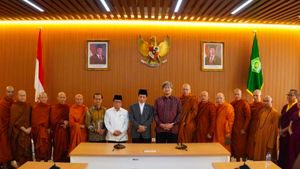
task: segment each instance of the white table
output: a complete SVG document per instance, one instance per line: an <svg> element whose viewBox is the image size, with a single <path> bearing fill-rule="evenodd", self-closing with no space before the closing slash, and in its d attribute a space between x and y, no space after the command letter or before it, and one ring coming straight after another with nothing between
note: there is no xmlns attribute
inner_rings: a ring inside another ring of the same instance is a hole
<svg viewBox="0 0 300 169"><path fill-rule="evenodd" d="M101 168L108 169L213 169L212 164L214 162L229 162L230 158L230 154L220 143L196 143L186 144L188 147L188 151L175 149L176 144L124 144L127 148L119 150L113 150L113 144L105 143L80 143L70 154L72 164L73 163L88 163L88 169L97 169Z"/></svg>

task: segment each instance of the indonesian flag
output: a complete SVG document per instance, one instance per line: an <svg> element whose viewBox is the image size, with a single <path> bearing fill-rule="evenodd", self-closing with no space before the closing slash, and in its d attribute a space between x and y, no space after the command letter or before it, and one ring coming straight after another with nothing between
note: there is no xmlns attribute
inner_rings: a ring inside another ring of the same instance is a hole
<svg viewBox="0 0 300 169"><path fill-rule="evenodd" d="M38 97L40 93L44 91L44 75L42 59L42 46L41 33L41 29L39 32L38 41L36 57L35 74L34 89L35 87L35 101L38 101Z"/></svg>

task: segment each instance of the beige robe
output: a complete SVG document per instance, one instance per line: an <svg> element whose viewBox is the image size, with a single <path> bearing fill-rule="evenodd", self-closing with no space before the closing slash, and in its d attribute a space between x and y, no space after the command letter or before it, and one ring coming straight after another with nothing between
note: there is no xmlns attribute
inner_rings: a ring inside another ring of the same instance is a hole
<svg viewBox="0 0 300 169"><path fill-rule="evenodd" d="M280 115L276 109L264 107L261 111L261 116L258 123L257 131L255 137L254 156L254 160L260 160L258 161L264 160L266 159L266 155L268 150L272 151L270 152L272 153L276 147L276 140L278 133L278 124Z"/></svg>

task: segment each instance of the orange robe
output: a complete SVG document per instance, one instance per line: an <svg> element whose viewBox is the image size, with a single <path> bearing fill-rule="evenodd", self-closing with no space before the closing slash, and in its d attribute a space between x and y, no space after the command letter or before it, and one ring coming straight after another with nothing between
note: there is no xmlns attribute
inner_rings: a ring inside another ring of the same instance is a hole
<svg viewBox="0 0 300 169"><path fill-rule="evenodd" d="M34 148L36 161L42 161L40 160L48 161L51 157L51 143L49 130L50 128L50 123L49 125L50 119L50 109L51 109L50 105L42 103L37 103L32 112L32 136L34 144Z"/></svg>
<svg viewBox="0 0 300 169"><path fill-rule="evenodd" d="M31 126L30 123L31 109L32 111L30 104L22 102L17 102L12 104L10 112L11 112L10 116L9 134L11 143L13 158L17 161L19 165L21 165L28 161L32 161L32 156L31 141L30 134L27 134L20 129L22 126L26 128L28 128Z"/></svg>
<svg viewBox="0 0 300 169"><path fill-rule="evenodd" d="M53 160L56 162L66 162L68 161L67 157L68 153L69 137L68 127L67 129L60 125L64 125L64 121L69 121L69 106L66 104L56 104L51 107L50 118L51 129L52 133L51 136L53 143Z"/></svg>
<svg viewBox="0 0 300 169"><path fill-rule="evenodd" d="M276 142L278 134L278 126L280 114L279 115L278 111L272 108L263 108L261 111L261 116L258 122L257 131L255 138L254 156L254 160L258 161L262 161L266 159L267 149L268 151L268 148L271 153L276 152L277 154L276 147ZM275 155L274 157L272 153L273 160L277 160Z"/></svg>
<svg viewBox="0 0 300 169"><path fill-rule="evenodd" d="M229 151L230 151L230 142L229 140L227 144L226 141L226 135L231 135L232 131L232 127L234 122L235 115L234 110L231 104L227 103L223 103L222 105L218 105L216 108L217 115L216 120L216 127L214 137L214 142L218 142L222 145Z"/></svg>
<svg viewBox="0 0 300 169"><path fill-rule="evenodd" d="M249 126L248 138L247 151L248 159L253 160L254 153L255 137L259 120L261 115L261 111L263 107L263 103L261 102L252 102L254 103L250 104L251 114L251 118Z"/></svg>
<svg viewBox="0 0 300 169"><path fill-rule="evenodd" d="M180 122L178 138L179 138L179 142L186 143L191 143L195 140L196 120L198 106L198 102L196 97L191 95L187 96L181 96L180 99L182 106L182 110L180 116Z"/></svg>
<svg viewBox="0 0 300 169"><path fill-rule="evenodd" d="M1 145L0 152L0 163L5 163L11 160L12 160L11 146L10 145L8 133L9 124L10 116L10 108L14 100L8 97L6 97L0 100L0 147Z"/></svg>
<svg viewBox="0 0 300 169"><path fill-rule="evenodd" d="M242 100L234 101L231 103L234 108L235 116L234 125L233 123L232 140L231 138L232 144L231 143L232 156L234 157L238 160L240 160L240 158L246 158L247 154L247 136L248 128L251 118L251 114L250 107L249 103L245 100L241 99ZM243 129L245 130L246 134L241 134L241 133L242 128Z"/></svg>
<svg viewBox="0 0 300 169"><path fill-rule="evenodd" d="M84 125L85 127L85 117L86 113L88 110L86 106L84 105L75 105L77 104L70 106L69 117L69 123L71 135L70 139L70 143L69 152L71 152L76 146L82 142L86 142L87 140L87 132L86 128L82 128L79 126Z"/></svg>
<svg viewBox="0 0 300 169"><path fill-rule="evenodd" d="M196 140L198 142L211 142L213 141L213 137L212 139L207 138L207 134L211 134L209 135L213 136L215 130L216 118L216 108L214 104L210 102L200 102L198 106L198 114L196 119L197 119Z"/></svg>

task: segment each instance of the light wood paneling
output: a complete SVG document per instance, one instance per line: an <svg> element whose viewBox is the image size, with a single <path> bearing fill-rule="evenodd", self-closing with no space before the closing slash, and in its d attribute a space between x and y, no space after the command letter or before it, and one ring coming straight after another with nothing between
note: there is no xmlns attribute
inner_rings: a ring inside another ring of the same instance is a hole
<svg viewBox="0 0 300 169"><path fill-rule="evenodd" d="M187 27L161 26L98 25L0 25L0 55L1 59L0 66L0 87L2 92L6 85L11 84L17 89L27 89L29 97L29 101L33 101L34 91L33 86L35 60L38 30L42 26L43 58L44 56L46 90L49 95L51 103L55 102L56 92L65 91L68 96L68 102L72 104L75 93L80 93L84 95L86 105L90 106L92 102L92 94L99 91L103 93L105 106L110 107L113 94L122 94L124 98L124 108L128 108L130 104L137 100L137 92L140 87L148 89L149 96L148 101L152 104L156 98L162 94L161 83L167 79L174 83L174 94L179 97L181 85L185 83L190 83L194 94L199 95L202 90L207 90L212 100L217 92L224 92L228 101L233 100L232 90L237 87L245 91L247 81L249 62L253 38L253 29L257 30L258 39L261 56L265 83L263 93L273 96L275 108L280 109L286 101L285 95L290 88L299 88L300 40L300 31L296 29L256 28ZM167 57L168 62L157 68L151 68L144 65L140 62L141 57L137 49L137 38L140 33L144 39L148 39L151 35L156 35L159 42L169 35L171 39L171 51ZM221 41L225 43L225 63L223 72L203 72L200 68L200 59L201 41ZM86 69L85 61L86 55L86 40L97 40L101 39L109 40L109 71L90 71ZM244 92L244 97L251 101L249 95Z"/></svg>

